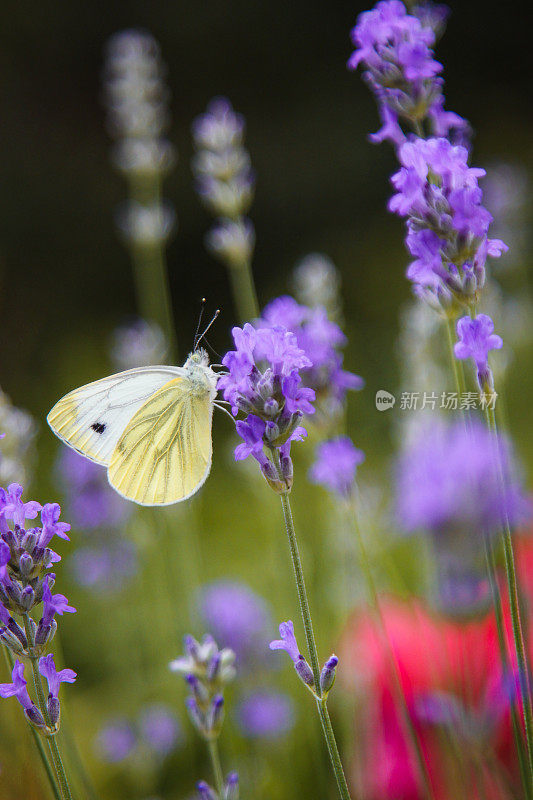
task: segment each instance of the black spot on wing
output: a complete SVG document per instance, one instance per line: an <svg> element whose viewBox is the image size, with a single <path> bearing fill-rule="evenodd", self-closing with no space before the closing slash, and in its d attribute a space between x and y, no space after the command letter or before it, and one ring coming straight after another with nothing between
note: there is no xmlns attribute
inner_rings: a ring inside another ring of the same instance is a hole
<svg viewBox="0 0 533 800"><path fill-rule="evenodd" d="M101 422L96 422L91 425L92 430L99 434L103 434L105 432L106 428L106 424Z"/></svg>

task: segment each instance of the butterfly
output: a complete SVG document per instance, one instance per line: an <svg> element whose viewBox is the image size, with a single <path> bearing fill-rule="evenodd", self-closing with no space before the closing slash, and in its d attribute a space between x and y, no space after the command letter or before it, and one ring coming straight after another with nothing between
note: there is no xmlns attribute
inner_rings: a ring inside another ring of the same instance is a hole
<svg viewBox="0 0 533 800"><path fill-rule="evenodd" d="M190 354L183 367L171 366L153 366L134 368L93 382L72 391L59 400L47 416L48 424L57 436L80 454L97 463L107 467L109 483L119 494L141 505L152 506L170 505L187 499L197 492L209 475L212 458L211 426L218 376L210 366L206 351L199 348Z"/></svg>

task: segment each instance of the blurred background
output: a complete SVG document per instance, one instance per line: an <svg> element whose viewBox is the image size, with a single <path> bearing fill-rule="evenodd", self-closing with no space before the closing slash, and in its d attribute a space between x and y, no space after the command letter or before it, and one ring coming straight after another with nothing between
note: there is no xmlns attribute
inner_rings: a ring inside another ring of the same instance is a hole
<svg viewBox="0 0 533 800"><path fill-rule="evenodd" d="M172 118L166 135L177 151L178 161L164 180L163 193L178 221L167 248L168 275L181 364L191 348L201 299L222 310L209 341L222 354L230 347L229 329L238 321L225 268L206 251L203 241L212 220L193 189L191 123L215 95L226 95L246 121L246 144L256 176L256 196L250 213L257 239L253 268L260 305L291 289L292 268L309 252L325 253L339 269L346 345L345 367L366 378L366 390L349 398L348 432L367 455L361 481L367 486L367 529L389 535L388 500L392 457L400 436L402 410L378 413L374 400L376 390L415 391L405 358L411 346L405 336L410 298L401 224L386 212L395 157L388 145L371 146L366 135L379 127L374 100L359 76L346 71L350 32L363 3L203 2L108 2L100 7L75 0L53 4L20 3L5 11L0 63L0 311L4 330L0 354L0 385L14 406L28 410L35 422L20 420L22 441L35 443L24 456L26 497L59 501L73 527L73 543L62 548L61 587L79 611L61 624L65 662L80 674L64 716L102 798L189 798L199 777L210 777L204 751L183 711L184 686L165 667L181 650L181 637L187 630L199 636L210 628L198 586L222 579L245 582L260 598L267 643L281 620L297 614L277 499L270 496L251 465L233 464L234 431L222 414L214 422L214 472L202 492L184 509L162 515L117 504L102 484L106 474L70 462L45 424L46 413L64 392L116 370L110 347L115 328L139 313L129 252L115 230L116 211L126 197L126 180L113 166L102 89L105 44L111 35L127 27L149 31L160 44ZM512 246L496 270L503 299L514 297L501 321L509 357L504 365L506 416L528 476L533 466L531 287L531 184L533 177L531 70L527 27L498 3L451 3L452 15L436 56L445 66L447 107L468 118L475 131L473 163L487 168L493 189L494 231ZM331 788L317 725L286 663L266 648L238 678L228 700L229 718L222 746L225 767L240 770L248 798L326 797ZM294 501L311 588L322 656L336 647L349 611L363 595L349 568L341 599L324 565L330 559L345 566L353 559L349 541L331 555L335 519L327 495L300 487L313 455L300 445ZM17 759L25 759L24 797L42 797L30 742L14 708L5 706L0 734L1 797L21 797ZM251 735L236 711L258 684L278 693L276 734ZM149 749L142 716L162 702L170 745ZM394 556L411 591L418 591L417 566L402 543ZM348 693L336 713L342 741L350 748L352 694Z"/></svg>

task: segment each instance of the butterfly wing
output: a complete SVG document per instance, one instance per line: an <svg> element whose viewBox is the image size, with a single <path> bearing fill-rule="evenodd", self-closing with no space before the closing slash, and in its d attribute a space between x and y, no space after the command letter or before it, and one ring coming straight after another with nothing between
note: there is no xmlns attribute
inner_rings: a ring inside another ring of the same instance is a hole
<svg viewBox="0 0 533 800"><path fill-rule="evenodd" d="M84 456L97 463L108 466L111 456L122 433L136 412L140 409L147 399L171 379L183 374L183 368L168 366L153 366L132 369L88 384L65 395L49 412L47 420L54 433L67 444Z"/></svg>
<svg viewBox="0 0 533 800"><path fill-rule="evenodd" d="M121 495L142 505L167 505L185 500L196 492L205 481L210 471L212 454L211 428L213 404L213 396L208 388L201 392L192 390L191 381L184 377L178 377L169 382L148 399L133 417L120 437L111 458L108 472L109 482Z"/></svg>

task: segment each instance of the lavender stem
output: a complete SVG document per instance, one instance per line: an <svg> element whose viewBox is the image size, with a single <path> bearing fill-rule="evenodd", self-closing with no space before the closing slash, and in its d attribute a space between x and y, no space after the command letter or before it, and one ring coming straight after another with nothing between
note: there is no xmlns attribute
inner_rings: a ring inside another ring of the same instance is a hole
<svg viewBox="0 0 533 800"><path fill-rule="evenodd" d="M222 798L224 790L224 780L217 739L210 739L208 742L208 748L213 771L215 780L215 783L219 797Z"/></svg>
<svg viewBox="0 0 533 800"><path fill-rule="evenodd" d="M314 679L316 703L338 788L341 800L351 800L350 794L344 773L333 729L327 708L325 697L321 697L320 682L320 667L303 571L290 504L288 492L282 492L280 496L286 530L288 538L298 594L301 614L304 627L309 656ZM281 481L283 481L280 459L278 450L273 447L270 451Z"/></svg>
<svg viewBox="0 0 533 800"><path fill-rule="evenodd" d="M504 508L502 531L502 536L513 633L518 669L518 674L528 754L530 778L533 782L533 718L529 666L525 648L520 608L518 582L516 572L514 550L508 516ZM485 409L488 426L495 436L498 449L497 457L500 483L504 487L504 479L501 466L502 462L499 446L498 429L494 409L487 404Z"/></svg>
<svg viewBox="0 0 533 800"><path fill-rule="evenodd" d="M60 790L63 800L73 800L65 769L63 763L55 735L50 735L48 739L49 748L54 766L56 772ZM38 666L38 657L30 657L35 689L39 707L48 728L52 728ZM34 638L31 627L29 614L25 613L24 619L26 635L31 646L34 647Z"/></svg>
<svg viewBox="0 0 533 800"><path fill-rule="evenodd" d="M54 772L52 768L41 738L39 734L33 726L28 721L28 725L41 759L44 768L55 800L63 800L59 790ZM15 663L11 652L7 647L3 646L2 647L10 673Z"/></svg>

